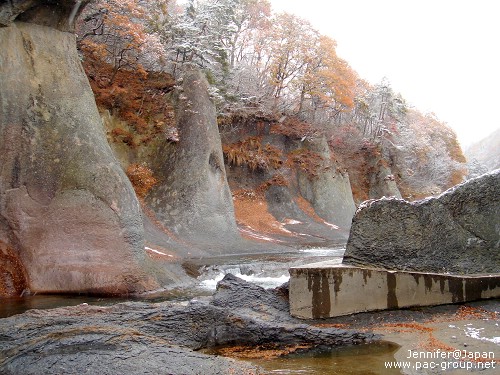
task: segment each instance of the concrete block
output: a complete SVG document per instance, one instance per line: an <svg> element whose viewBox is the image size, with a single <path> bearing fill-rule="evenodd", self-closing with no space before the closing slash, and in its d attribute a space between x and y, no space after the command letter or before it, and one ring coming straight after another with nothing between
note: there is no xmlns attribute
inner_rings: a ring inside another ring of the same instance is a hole
<svg viewBox="0 0 500 375"><path fill-rule="evenodd" d="M403 308L414 306L425 306L466 302L475 300L500 297L500 274L484 275L459 275L398 271L342 265L327 261L296 267L290 268L290 311L293 316L306 319L312 319L332 317L368 311Z"/></svg>

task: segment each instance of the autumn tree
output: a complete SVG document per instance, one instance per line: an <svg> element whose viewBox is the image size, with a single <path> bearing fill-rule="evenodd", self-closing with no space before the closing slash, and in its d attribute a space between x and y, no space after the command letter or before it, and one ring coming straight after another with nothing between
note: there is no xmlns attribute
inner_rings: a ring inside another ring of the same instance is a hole
<svg viewBox="0 0 500 375"><path fill-rule="evenodd" d="M227 43L227 47L229 52L229 56L230 64L232 68L245 59L252 53L252 46L257 35L260 31L270 28L270 23L269 18L271 14L271 6L269 0L234 0L233 13L231 19L231 26L233 30Z"/></svg>
<svg viewBox="0 0 500 375"><path fill-rule="evenodd" d="M157 135L171 127L170 113L171 109L166 101L160 99L172 89L173 83L172 77L163 71L165 55L157 34L148 30L148 17L159 12L152 12L150 8L153 1L167 5L164 0L153 0L147 3L139 0L98 0L87 5L77 21L77 38L83 62L83 66L87 74L98 105L103 110L108 110L109 114L125 121L126 125L120 126L110 129L110 137L113 141L122 142L132 147L148 143Z"/></svg>
<svg viewBox="0 0 500 375"><path fill-rule="evenodd" d="M296 85L299 87L300 93L298 108L298 113L303 116L307 102L309 115L304 117L314 122L319 112L325 113L326 115L322 122L331 121L338 117L341 112L349 111L353 106L355 78L355 73L344 60L340 59L336 53L336 44L334 40L326 36L319 35L317 39L311 43L310 49L304 54L304 64L301 72L298 77Z"/></svg>
<svg viewBox="0 0 500 375"><path fill-rule="evenodd" d="M402 96L398 93L394 92L389 81L385 77L381 82L373 86L363 81L358 81L356 87L356 95L354 99L353 111L349 119L357 124L360 128L364 136L375 140L393 133L405 118L408 109L408 105Z"/></svg>
<svg viewBox="0 0 500 375"><path fill-rule="evenodd" d="M111 86L118 72L124 69L134 70L140 74L145 74L145 66L149 69L159 68L163 55L163 48L157 36L146 32L145 25L139 20L144 19L145 11L139 0L98 0L87 5L83 11L77 23L78 47L85 55L97 61L103 61L113 67L110 76L102 75L99 79L103 85Z"/></svg>
<svg viewBox="0 0 500 375"><path fill-rule="evenodd" d="M276 16L273 20L273 26L269 31L267 43L263 47L270 60L266 69L268 72L270 83L273 88L273 96L276 100L288 94L289 89L291 88L290 84L297 78L307 61L307 53L312 49L311 42L315 40L318 36L318 32L306 21L288 13L283 13Z"/></svg>

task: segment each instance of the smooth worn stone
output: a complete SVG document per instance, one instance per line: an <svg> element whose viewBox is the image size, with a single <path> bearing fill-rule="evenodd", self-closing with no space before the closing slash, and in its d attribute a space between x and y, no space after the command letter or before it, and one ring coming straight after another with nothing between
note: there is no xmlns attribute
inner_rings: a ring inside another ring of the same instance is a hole
<svg viewBox="0 0 500 375"><path fill-rule="evenodd" d="M176 109L176 118L179 135L179 142L173 146L167 139L160 148L155 161L155 175L160 182L152 188L146 199L159 221L179 236L200 245L214 243L226 245L239 239L239 233L236 224L232 197L227 181L220 137L217 124L215 106L209 96L207 81L202 72L193 66L186 66L181 85L177 92L178 102Z"/></svg>
<svg viewBox="0 0 500 375"><path fill-rule="evenodd" d="M16 21L0 29L0 245L4 258L9 257L8 261L0 264L0 295L19 295L25 289L38 293L74 293L125 294L155 289L159 284L149 274L149 260L144 250L144 233L141 210L130 182L114 157L106 139L93 94L77 53L75 35L46 26Z"/></svg>

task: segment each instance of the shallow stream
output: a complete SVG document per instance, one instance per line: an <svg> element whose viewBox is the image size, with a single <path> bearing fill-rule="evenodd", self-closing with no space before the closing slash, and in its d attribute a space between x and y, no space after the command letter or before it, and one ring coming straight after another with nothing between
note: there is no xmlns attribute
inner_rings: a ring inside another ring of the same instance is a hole
<svg viewBox="0 0 500 375"><path fill-rule="evenodd" d="M315 375L383 375L400 374L400 370L387 368L386 369L385 362L394 362L394 354L400 347L396 344L389 342L381 341L373 343L340 348L327 352L317 353L293 354L285 357L267 360L263 359L256 360L252 359L252 363L261 367L270 374L287 375L296 375L300 374Z"/></svg>
<svg viewBox="0 0 500 375"><path fill-rule="evenodd" d="M168 301L186 301L192 298L211 295L215 290L218 281L222 280L225 274L231 273L238 277L266 288L273 288L281 285L289 280L288 269L293 266L326 260L331 260L341 262L345 249L341 248L324 249L320 248L308 248L310 249L292 250L286 253L254 254L213 258L198 260L193 260L200 268L201 274L195 283L186 287L179 287L152 295L138 298L123 297L119 298L104 298L81 295L82 296L66 295L33 295L20 298L13 298L5 299L0 302L0 319L22 313L30 309L47 309L66 306L72 306L84 303L104 306L134 300L155 302Z"/></svg>

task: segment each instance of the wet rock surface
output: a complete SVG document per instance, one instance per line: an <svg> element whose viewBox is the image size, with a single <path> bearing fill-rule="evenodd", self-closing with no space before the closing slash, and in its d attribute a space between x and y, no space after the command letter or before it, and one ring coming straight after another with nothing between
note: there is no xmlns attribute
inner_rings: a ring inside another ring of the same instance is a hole
<svg viewBox="0 0 500 375"><path fill-rule="evenodd" d="M500 273L500 169L496 171L468 181L449 190L437 197L411 203L396 199L383 199L367 202L359 209L354 218L343 262L352 265L378 267L389 269L429 272L447 272L461 274L488 273Z"/></svg>
<svg viewBox="0 0 500 375"><path fill-rule="evenodd" d="M33 310L23 314L0 320L0 373L5 374L36 374L57 373L74 374L87 373L118 374L126 373L135 374L159 373L182 374L259 373L252 366L224 358L207 356L193 350L228 345L273 345L278 348L293 345L303 345L311 347L330 347L339 345L356 344L376 338L374 334L335 328L309 326L289 316L285 288L267 290L239 279L231 275L227 275L220 283L213 298L193 300L188 303L124 303L110 307L80 306L47 310Z"/></svg>

